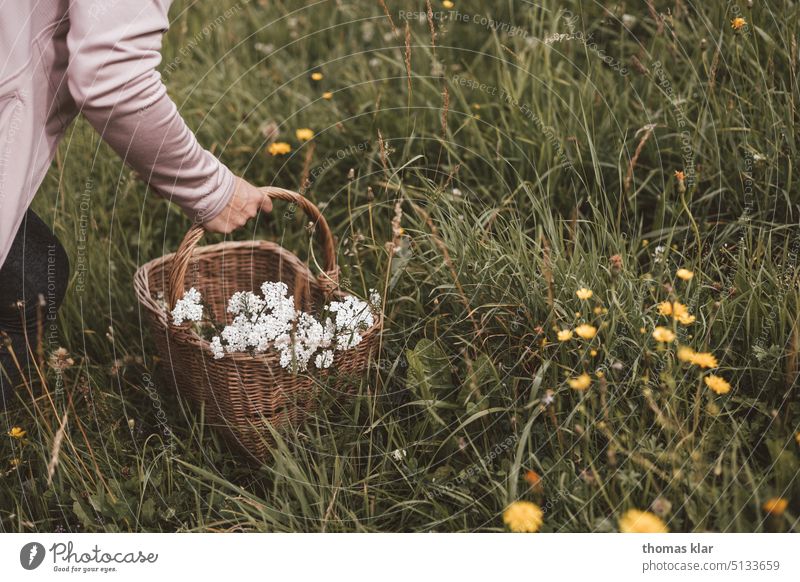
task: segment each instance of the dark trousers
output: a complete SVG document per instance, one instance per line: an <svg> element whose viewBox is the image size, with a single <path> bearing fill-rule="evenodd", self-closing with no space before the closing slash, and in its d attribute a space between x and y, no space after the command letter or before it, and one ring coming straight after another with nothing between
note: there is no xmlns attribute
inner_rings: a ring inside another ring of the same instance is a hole
<svg viewBox="0 0 800 582"><path fill-rule="evenodd" d="M49 347L44 336L55 333L56 313L66 292L69 276L69 261L63 247L50 229L32 210L28 210L12 244L10 251L0 270L0 410L12 401L12 391L25 380L36 378L33 366L35 353L38 346Z"/></svg>

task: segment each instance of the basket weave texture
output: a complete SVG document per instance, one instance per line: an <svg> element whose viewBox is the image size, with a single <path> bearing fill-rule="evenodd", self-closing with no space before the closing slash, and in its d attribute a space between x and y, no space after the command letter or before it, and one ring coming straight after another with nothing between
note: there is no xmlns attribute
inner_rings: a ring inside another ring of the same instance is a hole
<svg viewBox="0 0 800 582"><path fill-rule="evenodd" d="M163 384L177 388L181 396L204 408L205 422L219 429L227 440L259 462L268 461L273 441L269 426L278 431L283 431L302 422L317 405L317 388L328 375L341 395L353 391L348 378L363 377L376 350L382 324L381 313L376 314L374 325L362 334L363 339L354 349L336 352L331 368L300 374L281 367L277 350L253 356L246 353L225 354L222 359L214 359L208 342L188 324L174 325L161 297L166 299L170 310L188 287L194 287L202 293L205 306L214 322L229 324L232 318L226 311L228 298L237 291L258 291L263 281L283 281L294 296L296 308L314 313L324 302L344 297L338 286L338 270L333 236L325 219L316 206L298 193L274 187L261 189L269 198L289 201L309 216L321 246L324 271L317 276L294 254L275 243L266 241L226 242L205 246L196 246L204 232L201 226L193 226L187 233L176 252L141 265L133 277L136 296L148 319L156 351L162 362L160 377Z"/></svg>

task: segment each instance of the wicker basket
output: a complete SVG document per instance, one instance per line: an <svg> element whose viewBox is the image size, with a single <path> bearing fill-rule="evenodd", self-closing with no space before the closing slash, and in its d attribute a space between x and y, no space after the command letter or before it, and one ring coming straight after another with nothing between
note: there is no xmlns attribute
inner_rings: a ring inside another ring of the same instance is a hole
<svg viewBox="0 0 800 582"><path fill-rule="evenodd" d="M382 316L377 313L374 325L363 334L363 339L354 349L336 352L331 368L298 375L279 366L279 354L273 351L255 356L244 353L227 354L221 359L214 359L208 341L199 336L190 325L174 326L160 296L166 298L171 309L189 286L200 290L213 320L230 323L231 316L226 312L227 300L235 291L257 291L263 281L283 281L294 295L296 307L314 313L324 301L345 296L338 288L338 273L333 235L318 208L298 193L273 187L261 189L271 198L288 201L300 207L310 218L323 252L325 272L316 277L298 257L275 243L265 241L225 242L208 246L195 247L205 231L199 226L193 226L187 233L176 252L141 265L134 276L134 286L138 301L147 313L156 349L162 361L160 379L168 386L174 385L182 396L204 407L206 422L222 431L228 441L240 447L257 461L267 461L273 440L268 425L279 431L300 423L317 404L315 388L329 373L333 384L340 393L352 392L350 378L364 376L380 335Z"/></svg>

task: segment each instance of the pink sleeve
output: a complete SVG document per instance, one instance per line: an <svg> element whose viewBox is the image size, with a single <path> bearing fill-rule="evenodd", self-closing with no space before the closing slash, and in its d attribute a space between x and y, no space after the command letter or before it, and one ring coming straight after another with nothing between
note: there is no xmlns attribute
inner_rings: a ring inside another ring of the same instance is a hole
<svg viewBox="0 0 800 582"><path fill-rule="evenodd" d="M69 52L68 82L70 91L79 109L108 144L160 195L178 204L194 221L203 222L216 216L226 205L234 190L234 177L230 170L209 152L202 148L179 114L156 69L161 60L162 37L168 27L168 10L172 0L72 0L69 9L70 28L67 41Z"/></svg>

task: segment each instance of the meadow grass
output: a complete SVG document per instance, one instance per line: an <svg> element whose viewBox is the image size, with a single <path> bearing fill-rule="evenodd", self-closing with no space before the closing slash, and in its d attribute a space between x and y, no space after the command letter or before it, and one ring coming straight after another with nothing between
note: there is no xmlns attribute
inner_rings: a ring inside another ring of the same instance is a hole
<svg viewBox="0 0 800 582"><path fill-rule="evenodd" d="M272 462L254 467L203 422L202 413L158 382L159 361L131 286L138 265L174 250L190 224L171 203L155 198L82 120L72 126L34 206L62 239L73 263L71 290L58 318L59 336L43 339L41 376L2 417L3 434L17 425L27 436L0 441L0 531L503 531L502 511L515 500L534 501L544 510L543 531L615 531L626 509L652 510L674 531L799 531L800 521L800 404L798 400L798 250L798 3L660 1L602 6L595 2L456 1L454 9L418 1L352 2L176 2L161 67L171 95L200 140L251 182L300 189L322 208L337 237L345 287L362 296L373 286L384 295L385 328L380 355L353 399L323 397L325 404L306 424L278 437ZM287 218L277 204L275 214L233 238L268 238L306 258L310 241L299 213ZM710 371L678 360L678 344L716 355L720 367ZM657 310L662 301L680 301L697 320L685 327ZM557 330L573 330L582 323L596 328L594 338L558 341ZM717 395L703 381L712 372L731 384L730 393ZM45 362L58 346L75 361L61 370ZM269 156L265 148L275 139L293 145L290 155ZM783 514L765 512L763 502L780 496L790 502ZM657 325L673 330L677 339L661 344L651 336ZM300 143L293 132L313 128L315 139ZM591 382L585 391L569 387L583 373ZM675 277L679 267L693 271L690 281ZM576 297L579 287L593 291L589 300ZM739 31L730 27L735 16L747 21Z"/></svg>

